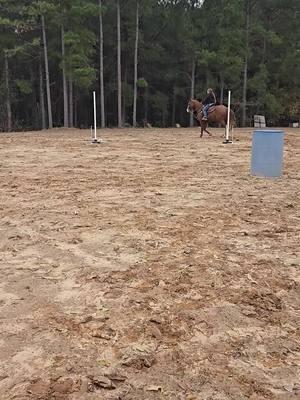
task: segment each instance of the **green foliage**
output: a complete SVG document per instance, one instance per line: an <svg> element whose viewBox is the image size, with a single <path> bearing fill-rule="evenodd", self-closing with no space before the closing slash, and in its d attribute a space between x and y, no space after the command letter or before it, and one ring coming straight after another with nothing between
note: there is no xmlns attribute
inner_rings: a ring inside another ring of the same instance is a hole
<svg viewBox="0 0 300 400"><path fill-rule="evenodd" d="M261 64L258 71L257 72L248 82L248 88L254 93L255 93L258 98L262 102L264 102L266 94L268 83L268 73L265 65Z"/></svg>
<svg viewBox="0 0 300 400"><path fill-rule="evenodd" d="M92 85L96 78L96 72L94 68L90 67L78 67L73 70L73 77L79 89L86 90L90 89Z"/></svg>
<svg viewBox="0 0 300 400"><path fill-rule="evenodd" d="M83 17L89 18L97 14L99 10L99 6L96 4L87 1L83 2L74 1L73 3L72 10L72 15L77 17L80 19Z"/></svg>
<svg viewBox="0 0 300 400"><path fill-rule="evenodd" d="M268 117L276 120L276 117L281 114L283 110L282 108L282 104L280 103L280 99L273 94L271 93L266 93L265 98L265 108L266 114Z"/></svg>
<svg viewBox="0 0 300 400"><path fill-rule="evenodd" d="M153 105L153 108L158 111L166 112L168 104L168 96L162 92L157 91L156 93L151 96L151 101Z"/></svg>
<svg viewBox="0 0 300 400"><path fill-rule="evenodd" d="M208 67L210 64L215 62L217 58L217 53L213 51L209 51L208 49L202 49L196 52L198 64L203 66Z"/></svg>
<svg viewBox="0 0 300 400"><path fill-rule="evenodd" d="M246 56L248 56L248 79L247 98L249 114L258 111L266 115L267 119L277 123L281 114L291 118L299 118L300 98L299 90L300 84L299 0L281 0L140 0L140 31L138 55L138 121L147 118L149 122L158 125L166 125L172 122L172 112L176 111L176 120L182 125L189 123L185 110L186 102L190 95L192 76L192 64L196 61L195 78L195 96L204 97L208 85L214 87L219 99L222 91L225 97L228 89L232 89L234 102L242 100L243 74ZM48 45L51 91L56 103L54 119L58 125L62 112L62 61L65 61L67 80L72 78L79 125L86 125L90 119L87 104L93 90L99 88L99 4L97 0L0 0L0 51L2 61L0 65L1 117L5 114L4 53L8 58L12 107L16 118L27 126L33 119L39 97L39 65L43 52L41 36L41 14L45 19ZM116 1L102 0L104 32L104 77L108 124L116 124L116 78L117 70L116 59ZM136 0L121 0L123 108L130 121L132 113L133 75ZM246 46L246 4L250 1L249 47ZM65 60L61 55L61 27L63 23L65 34Z"/></svg>
<svg viewBox="0 0 300 400"><path fill-rule="evenodd" d="M145 78L140 78L137 80L137 84L138 88L146 89L148 87L148 83Z"/></svg>
<svg viewBox="0 0 300 400"><path fill-rule="evenodd" d="M47 15L52 14L54 13L56 8L55 3L51 1L35 0L29 6L25 5L24 6L24 12L31 16L38 17L41 15Z"/></svg>
<svg viewBox="0 0 300 400"><path fill-rule="evenodd" d="M20 94L27 95L31 94L33 90L31 85L30 81L22 79L17 79L15 82L15 83L17 87L20 92Z"/></svg>
<svg viewBox="0 0 300 400"><path fill-rule="evenodd" d="M4 18L0 17L0 26L5 27L10 27L14 23L7 18Z"/></svg>

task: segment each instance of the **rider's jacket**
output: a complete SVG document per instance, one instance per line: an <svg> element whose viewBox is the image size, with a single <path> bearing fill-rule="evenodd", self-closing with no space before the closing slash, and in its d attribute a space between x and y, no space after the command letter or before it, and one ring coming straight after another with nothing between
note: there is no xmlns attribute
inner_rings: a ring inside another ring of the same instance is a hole
<svg viewBox="0 0 300 400"><path fill-rule="evenodd" d="M207 97L206 97L202 103L203 105L214 104L216 103L216 98L214 93L212 92L213 93L209 93Z"/></svg>

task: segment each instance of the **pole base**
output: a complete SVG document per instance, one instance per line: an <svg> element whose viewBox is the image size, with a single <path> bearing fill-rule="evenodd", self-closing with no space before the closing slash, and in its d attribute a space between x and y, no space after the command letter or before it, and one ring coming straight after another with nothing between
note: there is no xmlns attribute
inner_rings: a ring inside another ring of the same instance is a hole
<svg viewBox="0 0 300 400"><path fill-rule="evenodd" d="M91 143L94 144L102 144L100 143L102 142L97 139L93 139Z"/></svg>
<svg viewBox="0 0 300 400"><path fill-rule="evenodd" d="M227 138L224 142L223 140L223 144L231 144L234 142L228 139Z"/></svg>

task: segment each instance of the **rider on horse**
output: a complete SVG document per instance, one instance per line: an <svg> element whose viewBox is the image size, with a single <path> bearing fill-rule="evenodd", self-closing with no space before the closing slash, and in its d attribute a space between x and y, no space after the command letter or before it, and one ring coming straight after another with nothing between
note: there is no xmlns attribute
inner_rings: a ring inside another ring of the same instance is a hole
<svg viewBox="0 0 300 400"><path fill-rule="evenodd" d="M207 95L203 102L202 101L203 107L202 112L203 110L203 116L202 120L207 121L208 117L208 111L210 107L216 104L216 97L212 89L210 87L207 91Z"/></svg>

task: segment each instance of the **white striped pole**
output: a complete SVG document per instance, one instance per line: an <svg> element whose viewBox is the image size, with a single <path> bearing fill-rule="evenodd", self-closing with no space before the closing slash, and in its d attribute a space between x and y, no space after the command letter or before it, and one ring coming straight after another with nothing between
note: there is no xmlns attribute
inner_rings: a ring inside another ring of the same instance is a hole
<svg viewBox="0 0 300 400"><path fill-rule="evenodd" d="M231 143L233 142L229 140L229 136L230 122L230 115L231 97L231 92L229 89L228 94L228 102L227 117L226 132L225 137L225 141L223 143Z"/></svg>
<svg viewBox="0 0 300 400"><path fill-rule="evenodd" d="M97 141L97 119L96 114L97 116L96 111L96 93L97 92L93 91L93 96L94 112L94 140Z"/></svg>
<svg viewBox="0 0 300 400"><path fill-rule="evenodd" d="M97 119L96 102L96 93L97 92L93 91L93 100L94 116L94 138L92 139L92 143L100 143L97 138Z"/></svg>

